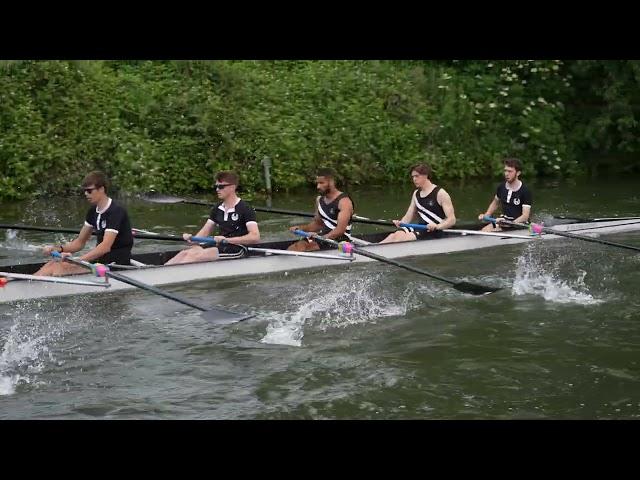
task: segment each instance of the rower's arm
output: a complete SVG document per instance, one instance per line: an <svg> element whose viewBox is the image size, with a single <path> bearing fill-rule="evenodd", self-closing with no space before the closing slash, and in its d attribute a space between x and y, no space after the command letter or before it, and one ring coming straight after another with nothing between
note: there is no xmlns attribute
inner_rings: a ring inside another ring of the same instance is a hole
<svg viewBox="0 0 640 480"><path fill-rule="evenodd" d="M80 257L80 260L91 262L105 255L110 252L113 244L116 238L118 233L110 230L106 230L104 234L103 241L94 248L90 250L85 254Z"/></svg>
<svg viewBox="0 0 640 480"><path fill-rule="evenodd" d="M412 223L413 220L417 213L415 203L413 199L413 193L412 195L410 203L410 204L404 216L401 218L400 223Z"/></svg>
<svg viewBox="0 0 640 480"><path fill-rule="evenodd" d="M248 222L246 226L247 228L248 234L242 236L234 237L225 237L227 242L231 244L235 244L248 245L258 243L260 240L260 234L257 222Z"/></svg>
<svg viewBox="0 0 640 480"><path fill-rule="evenodd" d="M195 236L200 237L206 237L210 236L213 231L213 230L216 225L214 221L210 219L207 220L207 221L200 230Z"/></svg>
<svg viewBox="0 0 640 480"><path fill-rule="evenodd" d="M441 230L449 229L455 225L456 221L455 213L452 201L450 195L444 189L440 189L437 196L437 200L443 208L445 215L445 220L437 225L436 229Z"/></svg>
<svg viewBox="0 0 640 480"><path fill-rule="evenodd" d="M529 205L523 205L522 209L522 213L519 217L514 220L515 223L524 223L528 221L530 216L531 206Z"/></svg>
<svg viewBox="0 0 640 480"><path fill-rule="evenodd" d="M87 242L91 237L93 231L93 227L87 224L84 224L78 236L73 241L62 244L63 252L74 253L80 251L85 246Z"/></svg>
<svg viewBox="0 0 640 480"><path fill-rule="evenodd" d="M483 215L480 216L492 216L497 209L499 205L499 200L497 196L494 196L494 197Z"/></svg>
<svg viewBox="0 0 640 480"><path fill-rule="evenodd" d="M339 211L336 228L327 233L324 237L328 239L337 239L345 233L350 221L353 214L353 202L347 197L343 197L340 201L338 205Z"/></svg>
<svg viewBox="0 0 640 480"><path fill-rule="evenodd" d="M292 227L291 226L290 230L297 229L308 232L318 232L322 229L323 225L318 209L317 204L320 197L317 197L316 201L316 205L315 214L313 220L309 223L305 225Z"/></svg>

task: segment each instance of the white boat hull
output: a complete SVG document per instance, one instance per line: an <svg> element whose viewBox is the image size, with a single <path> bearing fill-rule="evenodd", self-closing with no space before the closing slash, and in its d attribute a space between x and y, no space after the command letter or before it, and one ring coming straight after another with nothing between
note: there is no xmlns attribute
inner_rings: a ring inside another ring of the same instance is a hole
<svg viewBox="0 0 640 480"><path fill-rule="evenodd" d="M255 275L271 273L375 261L369 258L356 254L351 262L323 258L297 257L280 255L254 256L230 260L166 266L145 267L134 270L119 271L119 273L144 283L157 286L194 282L204 280ZM534 241L546 241L567 238L551 234L539 236L531 236L525 231L509 231L509 237L470 235L460 235L425 241L394 243L381 245L375 244L361 248L392 259L407 257L448 253L523 243ZM12 281L0 290L0 303L41 298L106 292L104 288L86 286L26 281ZM553 227L559 231L566 231L589 236L640 230L640 221L622 221L558 225ZM112 279L108 292L134 289L135 287ZM67 278L89 281L96 279L91 275L74 275ZM332 251L322 251L325 255Z"/></svg>

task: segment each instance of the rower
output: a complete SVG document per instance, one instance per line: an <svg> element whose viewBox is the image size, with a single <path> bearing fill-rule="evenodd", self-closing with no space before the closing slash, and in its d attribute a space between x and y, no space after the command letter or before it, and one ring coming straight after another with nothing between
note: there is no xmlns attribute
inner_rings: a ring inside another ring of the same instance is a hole
<svg viewBox="0 0 640 480"><path fill-rule="evenodd" d="M183 238L193 246L181 251L164 265L218 260L219 253L234 253L240 250L233 245L251 245L259 242L260 236L255 210L247 203L237 196L237 190L239 183L239 178L236 173L229 171L222 171L216 174L214 187L218 197L221 201L212 208L209 218L196 235L184 233ZM213 237L216 241L216 245L203 247L191 242L192 236L203 237L210 236L215 226L219 227L219 234Z"/></svg>
<svg viewBox="0 0 640 480"><path fill-rule="evenodd" d="M419 224L427 225L426 229L417 230L410 227L404 227L386 237L381 243L388 243L442 237L442 230L448 229L454 226L456 222L455 212L450 195L441 187L431 182L432 171L429 165L423 163L415 165L410 168L410 175L416 189L412 194L410 204L404 216L399 220L392 221L399 228L401 223L410 223L417 215Z"/></svg>
<svg viewBox="0 0 640 480"><path fill-rule="evenodd" d="M501 221L506 220L517 223L529 223L532 201L532 195L528 188L519 178L522 170L522 166L520 160L514 158L504 159L504 174L505 182L498 185L495 196L488 207L485 213L479 215L478 219L482 221L486 215L491 217L500 204L502 213L496 220L496 224L488 224L481 230L490 232L500 231L514 227Z"/></svg>
<svg viewBox="0 0 640 480"><path fill-rule="evenodd" d="M348 194L336 189L336 174L334 170L329 168L321 168L316 175L317 190L320 194L316 199L315 215L312 221L306 225L290 227L290 231L300 230L317 234L338 242L349 241L352 227L351 220L354 209L353 203ZM303 238L290 246L287 250L300 251L315 251L321 248L313 238Z"/></svg>
<svg viewBox="0 0 640 480"><path fill-rule="evenodd" d="M96 246L80 257L83 261L107 264L112 263L128 265L130 261L133 242L132 230L127 210L120 204L112 200L107 193L109 182L107 177L103 172L94 171L87 174L82 183L82 187L86 200L92 205L86 216L84 225L78 235L73 241L55 246L48 246L43 249L44 254L49 256L53 250L59 252L64 256L68 256L83 249L95 230L97 241ZM66 262L50 261L37 271L34 275L49 276L59 276L86 272L85 268Z"/></svg>

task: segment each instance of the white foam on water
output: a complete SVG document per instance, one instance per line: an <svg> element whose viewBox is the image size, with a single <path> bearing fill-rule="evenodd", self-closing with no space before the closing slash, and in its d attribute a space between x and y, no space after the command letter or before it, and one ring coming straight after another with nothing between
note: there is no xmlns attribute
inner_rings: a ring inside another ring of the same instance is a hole
<svg viewBox="0 0 640 480"><path fill-rule="evenodd" d="M5 237L5 241L0 246L4 248L9 249L27 251L39 251L43 248L41 246L31 244L20 238L18 238L18 230L6 230Z"/></svg>
<svg viewBox="0 0 640 480"><path fill-rule="evenodd" d="M310 285L298 285L299 292L291 292L289 308L293 310L287 313L277 312L264 315L269 321L266 334L260 341L263 343L302 346L305 324L312 322L323 330L330 328L340 328L352 325L374 321L382 317L406 315L412 297L411 292L398 295L385 288L382 284L384 274L358 274L349 272Z"/></svg>
<svg viewBox="0 0 640 480"><path fill-rule="evenodd" d="M603 303L603 300L595 298L588 292L588 288L584 281L588 272L575 268L571 269L570 259L553 259L553 264L548 267L539 255L535 254L533 249L529 248L522 255L517 258L516 265L516 275L512 287L512 295L516 296L527 295L539 295L549 302L565 304L569 303L585 305L593 305ZM558 278L560 267L565 275L572 270L577 271L578 275L575 280L567 281Z"/></svg>
<svg viewBox="0 0 640 480"><path fill-rule="evenodd" d="M10 395L14 393L17 385L22 381L29 383L29 377L17 372L22 370L37 371L42 370L42 365L38 364L42 355L48 352L45 335L39 335L31 336L29 331L26 332L21 328L22 324L20 322L13 324L5 340L0 353L0 395Z"/></svg>
<svg viewBox="0 0 640 480"><path fill-rule="evenodd" d="M39 384L36 377L47 365L55 361L54 355L49 349L64 336L68 329L83 319L81 299L71 301L71 315L66 309L69 305L63 306L64 312L64 317L58 316L56 304L51 299L30 301L17 305L11 312L13 323L9 329L0 333L0 396L14 394L18 385Z"/></svg>

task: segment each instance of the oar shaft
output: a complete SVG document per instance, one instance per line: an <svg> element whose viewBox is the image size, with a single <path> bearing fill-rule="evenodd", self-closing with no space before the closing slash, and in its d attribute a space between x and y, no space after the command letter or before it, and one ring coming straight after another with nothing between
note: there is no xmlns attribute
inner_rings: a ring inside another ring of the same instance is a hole
<svg viewBox="0 0 640 480"><path fill-rule="evenodd" d="M0 277L24 280L46 282L64 284L68 284L109 288L110 284L106 282L96 282L70 279L62 277L40 276L7 272L0 272Z"/></svg>
<svg viewBox="0 0 640 480"><path fill-rule="evenodd" d="M544 232L546 233L584 241L612 246L634 251L640 251L639 247L612 242L587 236L579 235L567 232L559 231L555 229L544 226L540 224L531 224L531 226L524 224L507 220L503 220L502 222L507 224L525 228L530 228L537 233ZM485 216L485 220L489 222L495 222L496 218Z"/></svg>
<svg viewBox="0 0 640 480"><path fill-rule="evenodd" d="M0 229L22 230L27 231L37 231L59 233L64 233L79 234L80 230L56 227L42 227L29 225L11 224L0 224ZM183 241L183 238L179 236L165 235L159 235L140 232L135 229L132 229L132 234L135 238L174 241ZM92 235L97 235L98 232L94 231L93 230Z"/></svg>
<svg viewBox="0 0 640 480"><path fill-rule="evenodd" d="M445 229L440 231L447 233L465 235L492 236L496 236L502 238L527 238L523 235L517 235L505 233L488 232L484 232L479 230L457 229ZM412 228L418 230L426 230L428 225L420 224L409 224L401 223L399 226L404 227Z"/></svg>
<svg viewBox="0 0 640 480"><path fill-rule="evenodd" d="M357 247L353 246L352 251L357 254L399 267L410 271L431 277L454 285L456 282L408 265L361 249ZM314 239L332 246L339 247L339 243L331 239L327 239L320 236L313 236ZM301 236L309 237L310 235L306 232L299 230L295 230L294 233Z"/></svg>
<svg viewBox="0 0 640 480"><path fill-rule="evenodd" d="M207 309L188 300L169 293L159 289L151 285L146 284L120 274L109 271L108 270L105 274L109 277L117 280L156 294L183 304L204 312L208 310ZM57 257L69 262L86 268L93 271L95 267L94 265L88 262L68 256L63 256L56 252L52 252L52 256Z"/></svg>
<svg viewBox="0 0 640 480"><path fill-rule="evenodd" d="M156 294L191 307L203 312L208 310L207 309L188 300L159 289L154 286L146 284L120 274L111 271L106 273L110 277L120 281Z"/></svg>

